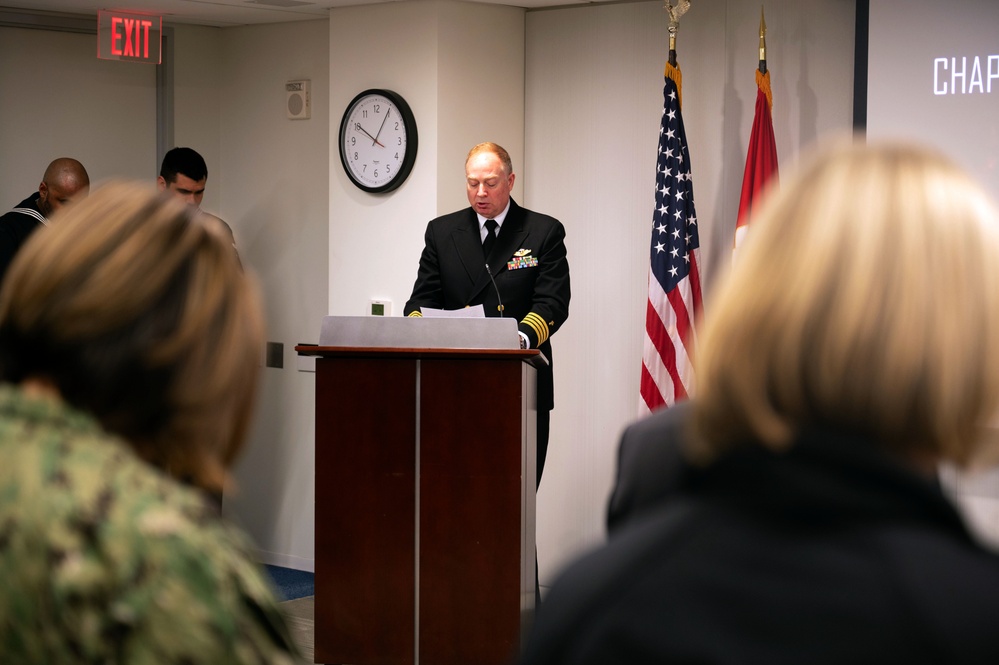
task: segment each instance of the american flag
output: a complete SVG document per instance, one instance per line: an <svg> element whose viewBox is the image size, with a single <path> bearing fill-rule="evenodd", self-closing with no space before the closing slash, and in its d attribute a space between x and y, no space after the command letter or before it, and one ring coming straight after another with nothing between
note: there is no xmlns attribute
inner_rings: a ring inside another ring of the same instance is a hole
<svg viewBox="0 0 999 665"><path fill-rule="evenodd" d="M644 409L652 411L686 397L693 390L693 370L691 361L694 345L694 323L700 316L702 304L698 267L699 255L699 239L694 202L689 155L679 103L679 91L674 79L679 79L679 69L671 79L672 66L667 63L664 90L664 105L660 131L650 256L645 338L640 392Z"/></svg>

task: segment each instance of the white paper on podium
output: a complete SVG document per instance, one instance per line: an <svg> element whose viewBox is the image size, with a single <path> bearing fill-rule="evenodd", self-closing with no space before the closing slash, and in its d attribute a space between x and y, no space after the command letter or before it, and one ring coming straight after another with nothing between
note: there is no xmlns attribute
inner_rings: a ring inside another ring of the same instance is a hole
<svg viewBox="0 0 999 665"><path fill-rule="evenodd" d="M483 304L476 305L454 310L448 310L425 307L420 308L421 313L424 317L433 318L485 318L484 309Z"/></svg>

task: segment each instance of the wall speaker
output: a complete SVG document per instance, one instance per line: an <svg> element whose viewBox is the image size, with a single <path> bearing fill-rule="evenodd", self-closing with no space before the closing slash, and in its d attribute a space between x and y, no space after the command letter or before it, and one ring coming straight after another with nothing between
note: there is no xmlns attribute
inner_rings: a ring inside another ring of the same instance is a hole
<svg viewBox="0 0 999 665"><path fill-rule="evenodd" d="M311 107L310 80L298 80L286 82L287 103L286 105L288 119L309 119L311 116Z"/></svg>

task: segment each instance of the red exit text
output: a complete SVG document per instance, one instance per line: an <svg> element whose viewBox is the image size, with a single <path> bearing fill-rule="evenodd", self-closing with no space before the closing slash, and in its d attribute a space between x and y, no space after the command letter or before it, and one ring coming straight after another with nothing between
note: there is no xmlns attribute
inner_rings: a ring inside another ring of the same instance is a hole
<svg viewBox="0 0 999 665"><path fill-rule="evenodd" d="M109 12L99 11L99 40L98 57L104 59L124 60L155 63L159 63L161 58L160 40L161 36L162 19L158 16L132 14L120 12Z"/></svg>

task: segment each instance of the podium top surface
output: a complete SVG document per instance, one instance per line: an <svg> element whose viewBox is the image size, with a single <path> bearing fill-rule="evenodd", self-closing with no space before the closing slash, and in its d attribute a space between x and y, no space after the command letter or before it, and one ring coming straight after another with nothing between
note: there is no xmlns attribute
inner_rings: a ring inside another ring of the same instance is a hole
<svg viewBox="0 0 999 665"><path fill-rule="evenodd" d="M425 358L429 359L452 358L482 358L503 359L507 358L518 359L536 367L549 364L547 359L538 349L458 349L450 348L358 347L330 346L301 344L294 347L297 353L302 356L330 357L403 358Z"/></svg>
<svg viewBox="0 0 999 665"><path fill-rule="evenodd" d="M453 318L407 317L342 316L326 316L323 321L319 342L321 346L340 347L430 348L471 349L503 349L520 350L520 340L516 320L508 318Z"/></svg>

